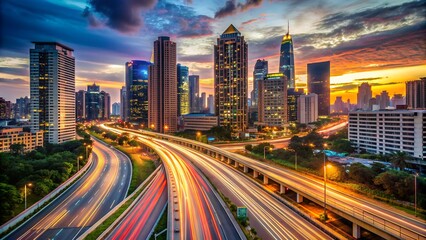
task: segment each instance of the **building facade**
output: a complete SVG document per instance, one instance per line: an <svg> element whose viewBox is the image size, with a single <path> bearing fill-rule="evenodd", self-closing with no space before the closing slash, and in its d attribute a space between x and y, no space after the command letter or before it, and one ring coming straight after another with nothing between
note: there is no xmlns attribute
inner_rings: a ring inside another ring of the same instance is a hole
<svg viewBox="0 0 426 240"><path fill-rule="evenodd" d="M218 117L212 114L193 113L191 114L183 115L183 130L209 131L213 126L214 127L218 125Z"/></svg>
<svg viewBox="0 0 426 240"><path fill-rule="evenodd" d="M405 152L417 161L415 162L426 166L426 137L424 133L426 132L426 110L390 110L368 111L359 111L349 112L349 123L348 128L349 139L355 148L360 150L364 150L371 153L378 154L389 154L400 151Z"/></svg>
<svg viewBox="0 0 426 240"><path fill-rule="evenodd" d="M12 103L10 101L6 101L4 98L0 97L0 119L10 119L12 116Z"/></svg>
<svg viewBox="0 0 426 240"><path fill-rule="evenodd" d="M257 106L258 100L258 82L263 80L266 76L268 73L268 61L264 60L265 59L262 60L258 59L254 67L253 76L253 90L251 96L251 106Z"/></svg>
<svg viewBox="0 0 426 240"><path fill-rule="evenodd" d="M76 139L76 134L75 125L76 121L75 116L75 60L72 49L62 44L54 42L33 42L35 46L30 52L30 84L31 118L31 132L43 131L44 143L60 143Z"/></svg>
<svg viewBox="0 0 426 240"><path fill-rule="evenodd" d="M426 109L426 77L424 78L420 78L420 80L410 81L406 82L406 103L408 108L411 109Z"/></svg>
<svg viewBox="0 0 426 240"><path fill-rule="evenodd" d="M86 101L86 120L96 120L101 118L101 114L100 91L100 86L93 83L93 85L88 85L87 88L86 97L85 95Z"/></svg>
<svg viewBox="0 0 426 240"><path fill-rule="evenodd" d="M189 68L180 64L177 64L177 69L178 99L178 116L185 115L190 113L190 98L189 93L190 95L189 82Z"/></svg>
<svg viewBox="0 0 426 240"><path fill-rule="evenodd" d="M126 88L124 85L120 90L120 116L121 120L125 121L126 120L128 116L127 111L128 113L127 97L127 93Z"/></svg>
<svg viewBox="0 0 426 240"><path fill-rule="evenodd" d="M0 130L0 152L9 152L11 144L24 144L24 152L27 152L33 150L37 147L43 147L43 131L39 131L31 133L32 132L24 132L22 128L4 128Z"/></svg>
<svg viewBox="0 0 426 240"><path fill-rule="evenodd" d="M359 86L358 87L357 100L357 104L358 108L364 110L368 110L369 108L370 99L372 98L372 94L371 85L369 85L366 81Z"/></svg>
<svg viewBox="0 0 426 240"><path fill-rule="evenodd" d="M84 90L79 90L79 91L75 93L75 103L76 119L77 121L81 121L86 119L86 91Z"/></svg>
<svg viewBox="0 0 426 240"><path fill-rule="evenodd" d="M288 31L286 35L284 35L281 44L280 53L279 72L284 73L288 80L288 88L294 88L296 87L295 82L295 71L294 62L293 43L292 38L290 34L289 33L289 28Z"/></svg>
<svg viewBox="0 0 426 240"><path fill-rule="evenodd" d="M307 65L307 69L308 79L307 83L308 87L308 93L314 93L318 95L318 114L321 116L328 116L330 113L330 61L323 62L311 63Z"/></svg>
<svg viewBox="0 0 426 240"><path fill-rule="evenodd" d="M200 95L199 92L199 76L197 75L189 75L189 92L190 112L192 113L196 113L200 111L199 106L199 99Z"/></svg>
<svg viewBox="0 0 426 240"><path fill-rule="evenodd" d="M120 104L117 102L116 102L112 104L112 115L116 116L120 115Z"/></svg>
<svg viewBox="0 0 426 240"><path fill-rule="evenodd" d="M306 124L317 121L318 119L318 95L313 93L306 95L301 95L298 99L298 119L299 123Z"/></svg>
<svg viewBox="0 0 426 240"><path fill-rule="evenodd" d="M30 117L30 98L26 97L23 97L16 99L15 110L14 108L15 114L14 113L15 119L29 119Z"/></svg>
<svg viewBox="0 0 426 240"><path fill-rule="evenodd" d="M106 91L101 91L100 94L100 107L101 105L100 112L100 119L104 120L108 120L110 118L111 112L111 105L110 94L105 92Z"/></svg>
<svg viewBox="0 0 426 240"><path fill-rule="evenodd" d="M263 80L258 82L259 86L258 123L259 125L277 127L284 127L287 123L287 80L283 73L273 73L267 75Z"/></svg>
<svg viewBox="0 0 426 240"><path fill-rule="evenodd" d="M208 99L207 97L208 109L210 111L207 111L211 114L214 114L215 108L214 99L214 95L209 94Z"/></svg>
<svg viewBox="0 0 426 240"><path fill-rule="evenodd" d="M303 89L300 88L296 90L295 88L291 88L287 89L287 112L288 122L297 122L298 120L297 115L298 103L298 99L301 95L305 94L304 93Z"/></svg>
<svg viewBox="0 0 426 240"><path fill-rule="evenodd" d="M172 133L177 131L177 87L176 42L171 41L169 37L159 37L154 43L154 64L150 66L149 71L148 97L149 101L148 121L149 127L158 132L165 133Z"/></svg>
<svg viewBox="0 0 426 240"><path fill-rule="evenodd" d="M134 123L148 125L148 106L149 102L148 93L148 70L152 63L147 61L137 60L133 60L125 63L126 71L126 105L127 107L123 110L127 111L125 115L125 120Z"/></svg>
<svg viewBox="0 0 426 240"><path fill-rule="evenodd" d="M215 113L218 116L219 126L228 127L232 130L234 136L245 131L248 125L248 46L240 32L231 24L222 34L217 40L217 45L214 46L214 63L215 95L215 102L216 106Z"/></svg>

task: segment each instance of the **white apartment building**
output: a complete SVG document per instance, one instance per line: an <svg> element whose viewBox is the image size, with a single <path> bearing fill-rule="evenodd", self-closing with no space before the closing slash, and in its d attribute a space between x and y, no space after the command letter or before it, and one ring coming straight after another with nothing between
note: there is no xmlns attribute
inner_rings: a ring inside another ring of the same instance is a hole
<svg viewBox="0 0 426 240"><path fill-rule="evenodd" d="M75 139L76 135L75 124L75 59L73 55L73 49L59 43L53 42L33 42L35 45L34 49L30 49L30 85L31 107L31 132L44 131L44 141L50 143L60 143Z"/></svg>
<svg viewBox="0 0 426 240"><path fill-rule="evenodd" d="M418 164L426 165L426 110L392 110L364 111L359 111L349 112L349 139L354 147L364 150L371 153L380 154L388 154L399 151L405 152L414 158L414 162Z"/></svg>
<svg viewBox="0 0 426 240"><path fill-rule="evenodd" d="M298 121L303 124L307 124L318 120L318 95L314 93L313 93L306 95L302 95L298 98L298 102L297 117Z"/></svg>

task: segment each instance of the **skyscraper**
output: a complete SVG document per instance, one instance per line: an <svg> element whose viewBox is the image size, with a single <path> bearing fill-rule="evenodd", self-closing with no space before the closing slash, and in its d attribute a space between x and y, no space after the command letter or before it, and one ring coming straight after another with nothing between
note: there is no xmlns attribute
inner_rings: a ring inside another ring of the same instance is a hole
<svg viewBox="0 0 426 240"><path fill-rule="evenodd" d="M217 45L214 46L214 65L215 87L215 100L216 108L215 112L219 119L219 126L229 127L233 131L234 135L245 131L248 124L248 66L248 46L240 32L231 24L222 34L217 40Z"/></svg>
<svg viewBox="0 0 426 240"><path fill-rule="evenodd" d="M283 127L287 122L287 80L283 73L273 73L267 75L263 80L258 82L259 86L259 94L258 115L259 123L266 126L270 126Z"/></svg>
<svg viewBox="0 0 426 240"><path fill-rule="evenodd" d="M199 76L197 75L190 75L189 78L189 94L190 108L190 112L193 113L199 112Z"/></svg>
<svg viewBox="0 0 426 240"><path fill-rule="evenodd" d="M101 91L100 94L100 119L106 120L110 118L111 107L110 98L110 94L105 92L106 91Z"/></svg>
<svg viewBox="0 0 426 240"><path fill-rule="evenodd" d="M258 98L258 82L263 80L266 76L268 73L268 61L258 59L254 67L253 76L253 91L251 96L252 106L257 106Z"/></svg>
<svg viewBox="0 0 426 240"><path fill-rule="evenodd" d="M148 94L148 69L151 64L151 62L139 60L133 60L129 62L126 62L126 94L127 92L126 105L128 107L123 110L127 111L125 115L125 120L135 123L147 125L148 121L148 101L149 103Z"/></svg>
<svg viewBox="0 0 426 240"><path fill-rule="evenodd" d="M86 119L89 120L96 120L100 118L100 107L101 109L100 100L100 86L93 83L93 85L88 85L85 99L86 97L85 103L86 101Z"/></svg>
<svg viewBox="0 0 426 240"><path fill-rule="evenodd" d="M12 107L12 103L10 101L6 101L4 98L0 97L0 119L10 119L11 117Z"/></svg>
<svg viewBox="0 0 426 240"><path fill-rule="evenodd" d="M406 105L405 97L401 94L394 94L394 95L391 100L391 106L396 108L399 105Z"/></svg>
<svg viewBox="0 0 426 240"><path fill-rule="evenodd" d="M15 112L15 119L23 119L21 118L29 119L30 113L30 98L26 97L23 97L16 99Z"/></svg>
<svg viewBox="0 0 426 240"><path fill-rule="evenodd" d="M190 95L189 82L188 76L189 72L189 68L180 64L177 64L177 81L178 87L177 85L178 91L178 116L185 115L190 113L190 99L189 93Z"/></svg>
<svg viewBox="0 0 426 240"><path fill-rule="evenodd" d="M386 109L390 104L390 99L389 95L387 91L382 91L380 95L379 106L380 104L380 109Z"/></svg>
<svg viewBox="0 0 426 240"><path fill-rule="evenodd" d="M171 41L169 37L161 36L154 43L154 64L149 67L149 82L148 86L149 112L149 127L150 127L158 132L164 133L175 132L177 131L177 87L176 42Z"/></svg>
<svg viewBox="0 0 426 240"><path fill-rule="evenodd" d="M127 112L128 113L127 97L127 93L126 88L124 85L120 90L120 116L121 120L125 121L127 118L128 116Z"/></svg>
<svg viewBox="0 0 426 240"><path fill-rule="evenodd" d="M410 81L406 82L406 99L407 107L410 109L425 109L426 107L426 77L422 78L419 79L421 80Z"/></svg>
<svg viewBox="0 0 426 240"><path fill-rule="evenodd" d="M34 49L30 49L30 81L31 115L31 132L37 132L41 129L44 133L44 143L60 143L75 139L76 134L75 125L75 60L72 49L62 44L54 42L33 42L35 45Z"/></svg>
<svg viewBox="0 0 426 240"><path fill-rule="evenodd" d="M112 115L116 116L119 115L120 115L120 104L117 102L116 102L112 104Z"/></svg>
<svg viewBox="0 0 426 240"><path fill-rule="evenodd" d="M358 88L357 99L357 104L358 108L364 110L368 110L369 108L369 102L372 97L372 94L371 87L367 82L363 82Z"/></svg>
<svg viewBox="0 0 426 240"><path fill-rule="evenodd" d="M300 88L296 90L295 88L290 88L288 89L287 90L287 112L288 122L295 122L299 119L297 119L298 99L300 96L304 94L304 93L303 89Z"/></svg>
<svg viewBox="0 0 426 240"><path fill-rule="evenodd" d="M288 80L288 88L295 88L295 75L294 60L293 47L293 43L291 35L289 33L289 28L288 26L288 31L286 35L284 35L281 44L280 53L279 72L284 73Z"/></svg>
<svg viewBox="0 0 426 240"><path fill-rule="evenodd" d="M214 100L214 96L210 94L207 99L209 112L210 114L214 114L215 109Z"/></svg>
<svg viewBox="0 0 426 240"><path fill-rule="evenodd" d="M342 96L337 96L334 103L334 112L337 113L346 113L348 112L346 106L345 108L345 104L342 99Z"/></svg>
<svg viewBox="0 0 426 240"><path fill-rule="evenodd" d="M204 111L207 107L207 95L204 91L203 93L202 91L200 99L200 105L199 103L200 109L200 111Z"/></svg>
<svg viewBox="0 0 426 240"><path fill-rule="evenodd" d="M84 90L79 90L79 91L75 93L75 99L76 119L78 121L84 120L86 117L86 91Z"/></svg>
<svg viewBox="0 0 426 240"><path fill-rule="evenodd" d="M303 124L314 122L318 120L318 108L319 110L318 101L318 95L313 93L307 95L303 95L298 98L298 121Z"/></svg>
<svg viewBox="0 0 426 240"><path fill-rule="evenodd" d="M308 82L308 93L314 93L318 95L318 115L323 116L328 116L330 113L330 61L323 62L311 63L307 65Z"/></svg>

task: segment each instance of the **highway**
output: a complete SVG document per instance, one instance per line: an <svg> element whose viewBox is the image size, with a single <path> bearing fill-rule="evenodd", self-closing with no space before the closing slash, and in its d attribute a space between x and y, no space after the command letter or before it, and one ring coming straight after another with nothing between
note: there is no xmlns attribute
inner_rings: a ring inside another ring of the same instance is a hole
<svg viewBox="0 0 426 240"><path fill-rule="evenodd" d="M167 203L168 196L167 191L167 181L164 168L161 168L150 184L133 207L114 229L106 238L114 240L119 239L148 239L151 233L154 229L157 221L160 217Z"/></svg>
<svg viewBox="0 0 426 240"><path fill-rule="evenodd" d="M214 184L218 190L225 194L229 198L238 206L246 206L248 209L250 222L251 226L255 228L259 236L263 239L333 239L327 235L287 207L282 203L268 193L258 184L251 180L241 173L231 167L219 162L212 158L188 148L162 140L154 140L161 143L163 147L175 152L180 152L186 159L190 159Z"/></svg>
<svg viewBox="0 0 426 240"><path fill-rule="evenodd" d="M92 153L93 163L86 174L60 196L57 198L41 211L5 237L5 239L17 240L30 239L75 239L85 231L89 227L125 198L130 184L132 169L131 161L124 154L113 149L94 139L94 145Z"/></svg>
<svg viewBox="0 0 426 240"><path fill-rule="evenodd" d="M225 206L220 203L220 197L216 196L213 188L205 178L180 152L172 150L157 142L138 134L139 140L154 149L161 158L166 169L170 174L170 178L174 182L168 185L174 185L176 188L176 199L173 199L173 206L169 206L169 213L171 212L173 216L169 216L170 225L168 225L170 239L241 239L240 232L234 227L238 227L234 218L229 216L226 211ZM124 132L121 130L113 129L102 125L100 126L117 133ZM137 134L130 133L132 136Z"/></svg>

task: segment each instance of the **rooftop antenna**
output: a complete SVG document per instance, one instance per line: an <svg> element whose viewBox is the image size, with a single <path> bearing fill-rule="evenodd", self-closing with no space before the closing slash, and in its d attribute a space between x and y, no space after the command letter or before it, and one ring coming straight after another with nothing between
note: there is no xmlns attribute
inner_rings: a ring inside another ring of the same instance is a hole
<svg viewBox="0 0 426 240"><path fill-rule="evenodd" d="M288 22L288 30L287 34L289 34L289 19Z"/></svg>

